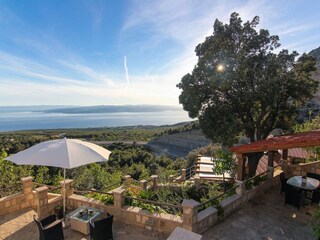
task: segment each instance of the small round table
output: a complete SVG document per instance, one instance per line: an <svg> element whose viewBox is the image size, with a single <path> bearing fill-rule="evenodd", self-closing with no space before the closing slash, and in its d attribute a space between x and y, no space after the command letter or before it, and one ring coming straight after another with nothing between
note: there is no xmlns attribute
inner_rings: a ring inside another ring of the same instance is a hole
<svg viewBox="0 0 320 240"><path fill-rule="evenodd" d="M296 176L292 177L287 180L287 184L288 184L301 189L306 190L312 191L318 188L320 184L320 182L319 180L308 177L306 177L306 181L304 184L302 181L302 176Z"/></svg>

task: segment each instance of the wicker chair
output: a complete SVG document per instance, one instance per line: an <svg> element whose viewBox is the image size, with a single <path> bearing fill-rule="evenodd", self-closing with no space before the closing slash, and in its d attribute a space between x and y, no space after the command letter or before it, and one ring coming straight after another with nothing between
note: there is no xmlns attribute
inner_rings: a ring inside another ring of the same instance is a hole
<svg viewBox="0 0 320 240"><path fill-rule="evenodd" d="M299 209L302 204L303 207L304 203L304 200L305 194L300 191L299 189L288 184L287 185L285 191L285 205L288 204L294 205L295 206Z"/></svg>
<svg viewBox="0 0 320 240"><path fill-rule="evenodd" d="M95 222L90 222L90 234L91 240L113 240L113 233L112 229L113 219L113 215L107 214L107 217L100 220L94 221Z"/></svg>
<svg viewBox="0 0 320 240"><path fill-rule="evenodd" d="M313 191L312 193L312 197L311 199L312 203L319 203L320 201L320 186L319 188ZM319 180L320 182L320 176L319 174L311 173L307 173L307 177L308 177Z"/></svg>
<svg viewBox="0 0 320 240"><path fill-rule="evenodd" d="M33 216L34 220L36 223L38 227L39 231L39 240L63 240L64 238L62 222L61 220L56 220L56 216L55 215L51 215L41 221L36 218L36 216Z"/></svg>

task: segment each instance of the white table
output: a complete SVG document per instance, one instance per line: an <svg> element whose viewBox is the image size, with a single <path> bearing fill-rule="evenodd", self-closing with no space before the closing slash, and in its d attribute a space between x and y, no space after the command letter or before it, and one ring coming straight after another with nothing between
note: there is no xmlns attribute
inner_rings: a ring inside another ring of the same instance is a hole
<svg viewBox="0 0 320 240"><path fill-rule="evenodd" d="M319 180L308 177L306 177L306 181L307 182L303 183L302 178L302 176L296 176L292 177L287 180L287 184L288 184L295 187L305 190L313 191L318 188L320 184Z"/></svg>
<svg viewBox="0 0 320 240"><path fill-rule="evenodd" d="M102 211L91 207L89 207L82 206L67 214L66 217L69 219L71 228L84 234L87 235L90 233L90 225L89 225L91 220L95 220L99 219L102 215ZM92 211L92 213L88 213L87 215L85 209L88 209L88 211Z"/></svg>

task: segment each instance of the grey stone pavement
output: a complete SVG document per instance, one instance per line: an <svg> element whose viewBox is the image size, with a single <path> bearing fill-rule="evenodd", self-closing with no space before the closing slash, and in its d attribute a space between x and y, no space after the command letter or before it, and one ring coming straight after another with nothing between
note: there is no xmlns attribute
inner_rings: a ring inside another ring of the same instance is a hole
<svg viewBox="0 0 320 240"><path fill-rule="evenodd" d="M203 234L202 240L235 240L233 239L242 240L310 240L317 239L313 234L310 226L311 216L317 207L317 204L307 205L299 210L295 207L290 205L284 205L285 194L280 195L280 188L276 187L266 193L258 198L251 201L238 211L232 214L224 221L213 227Z"/></svg>
<svg viewBox="0 0 320 240"><path fill-rule="evenodd" d="M300 210L290 205L284 206L284 194L280 195L280 188L275 188L247 204L240 210L230 215L226 220L219 224L214 226L204 233L202 240L269 240L311 240L316 239L313 235L310 227L311 215L317 206L315 204L300 208ZM0 240L37 240L39 235L37 227L33 220L34 210L25 210L25 211L0 217ZM158 233L142 228L134 227L117 222L113 222L114 240L164 240L168 238L168 235ZM64 232L66 240L86 240L87 237L78 232L74 231L69 226ZM175 239L179 240L185 239Z"/></svg>

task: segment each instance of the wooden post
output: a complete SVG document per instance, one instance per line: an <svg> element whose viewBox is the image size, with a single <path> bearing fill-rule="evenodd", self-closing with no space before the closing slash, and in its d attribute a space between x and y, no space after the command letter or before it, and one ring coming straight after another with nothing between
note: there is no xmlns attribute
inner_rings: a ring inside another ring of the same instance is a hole
<svg viewBox="0 0 320 240"><path fill-rule="evenodd" d="M286 176L288 173L287 174L288 170L287 172L288 169L288 149L283 149L282 160L283 163L281 169L282 167L282 170Z"/></svg>
<svg viewBox="0 0 320 240"><path fill-rule="evenodd" d="M237 176L237 180L241 180L240 181L244 180L245 174L245 162L243 154L239 154L239 152L236 156L238 161L238 167Z"/></svg>
<svg viewBox="0 0 320 240"><path fill-rule="evenodd" d="M157 175L153 175L151 176L152 182L152 189L155 190L159 187L158 186L157 182L158 176Z"/></svg>
<svg viewBox="0 0 320 240"><path fill-rule="evenodd" d="M126 188L129 188L131 185L132 179L130 175L126 175L125 177L124 175L125 183Z"/></svg>
<svg viewBox="0 0 320 240"><path fill-rule="evenodd" d="M274 172L274 159L275 151L269 151L268 154L268 167L267 167L269 171L267 175L268 175L268 179L269 179L273 178Z"/></svg>
<svg viewBox="0 0 320 240"><path fill-rule="evenodd" d="M186 169L182 169L182 171L181 180L184 181L186 180Z"/></svg>
<svg viewBox="0 0 320 240"><path fill-rule="evenodd" d="M141 190L145 191L146 189L147 191L147 180L141 180L140 182L140 186Z"/></svg>
<svg viewBox="0 0 320 240"><path fill-rule="evenodd" d="M274 156L275 152L273 151L269 151L268 154L268 165L269 167L273 167L274 166L273 161L274 163Z"/></svg>

